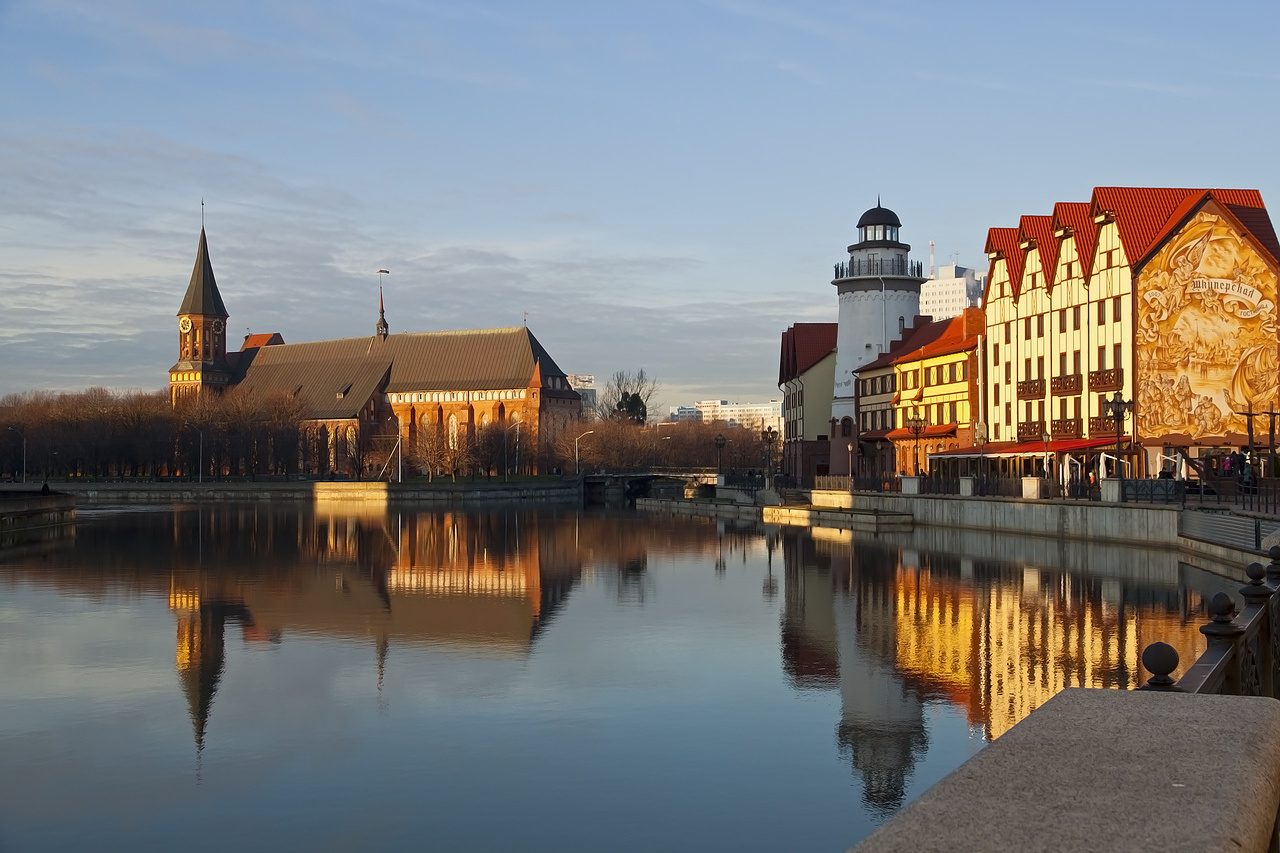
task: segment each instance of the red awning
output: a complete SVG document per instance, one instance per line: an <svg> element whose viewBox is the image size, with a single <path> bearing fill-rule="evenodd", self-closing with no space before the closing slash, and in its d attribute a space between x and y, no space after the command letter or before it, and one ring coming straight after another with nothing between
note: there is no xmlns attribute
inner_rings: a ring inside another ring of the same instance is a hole
<svg viewBox="0 0 1280 853"><path fill-rule="evenodd" d="M920 435L921 439L951 436L955 434L956 424L940 424L938 425L928 425ZM900 427L887 432L887 438L894 440L916 439L916 435L904 427Z"/></svg>

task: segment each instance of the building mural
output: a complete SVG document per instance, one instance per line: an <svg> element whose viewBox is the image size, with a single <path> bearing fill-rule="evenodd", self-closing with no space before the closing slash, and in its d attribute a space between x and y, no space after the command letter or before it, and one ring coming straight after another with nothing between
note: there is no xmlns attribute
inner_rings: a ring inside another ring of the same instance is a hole
<svg viewBox="0 0 1280 853"><path fill-rule="evenodd" d="M1206 205L1142 267L1137 283L1137 405L1139 433L1146 435L1183 434L1194 440L1247 431L1245 412L1276 411L1278 386L1277 329L1277 280L1275 270L1230 221Z"/></svg>

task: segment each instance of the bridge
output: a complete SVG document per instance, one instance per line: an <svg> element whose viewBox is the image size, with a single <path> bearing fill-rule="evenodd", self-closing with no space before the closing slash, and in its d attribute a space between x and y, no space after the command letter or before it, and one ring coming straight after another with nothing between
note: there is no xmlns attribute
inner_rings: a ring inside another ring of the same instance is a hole
<svg viewBox="0 0 1280 853"><path fill-rule="evenodd" d="M718 472L713 468L653 468L633 471L597 472L583 474L584 503L601 505L633 500L639 497L681 498L686 497L732 497L739 502L752 503L756 493L765 487L767 477L761 472Z"/></svg>

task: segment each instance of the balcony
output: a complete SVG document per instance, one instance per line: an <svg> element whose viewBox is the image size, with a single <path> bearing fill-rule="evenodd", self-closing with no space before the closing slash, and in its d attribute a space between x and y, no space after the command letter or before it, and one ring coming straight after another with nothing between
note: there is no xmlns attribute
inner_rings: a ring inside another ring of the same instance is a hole
<svg viewBox="0 0 1280 853"><path fill-rule="evenodd" d="M923 263L918 261L911 261L906 258L885 258L883 259L852 259L834 265L835 279L884 276L895 276L924 278Z"/></svg>
<svg viewBox="0 0 1280 853"><path fill-rule="evenodd" d="M1036 420L1019 423L1017 427L1017 437L1019 441L1036 441L1041 440L1045 431L1045 422L1042 420Z"/></svg>
<svg viewBox="0 0 1280 853"><path fill-rule="evenodd" d="M1055 419L1051 421L1050 433L1054 440L1077 439L1081 438L1082 424L1082 419L1078 418L1070 419Z"/></svg>
<svg viewBox="0 0 1280 853"><path fill-rule="evenodd" d="M1122 390L1124 382L1123 368L1113 368L1105 370L1093 371L1089 373L1088 387L1090 391L1109 391Z"/></svg>
<svg viewBox="0 0 1280 853"><path fill-rule="evenodd" d="M1041 399L1044 397L1045 385L1044 378L1025 380L1017 382L1017 399L1021 400L1026 399Z"/></svg>
<svg viewBox="0 0 1280 853"><path fill-rule="evenodd" d="M1104 417L1089 417L1089 434L1091 438L1102 438L1115 437L1117 430L1117 425L1115 420ZM1122 424L1121 429L1121 437L1123 438L1125 434L1125 428Z"/></svg>
<svg viewBox="0 0 1280 853"><path fill-rule="evenodd" d="M1052 377L1050 381L1050 389L1053 396L1062 396L1079 395L1082 390L1082 374L1078 374Z"/></svg>

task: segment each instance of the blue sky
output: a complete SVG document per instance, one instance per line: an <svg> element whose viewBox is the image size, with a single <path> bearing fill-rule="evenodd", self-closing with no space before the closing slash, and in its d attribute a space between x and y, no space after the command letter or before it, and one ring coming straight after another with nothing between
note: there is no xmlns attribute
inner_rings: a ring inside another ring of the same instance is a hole
<svg viewBox="0 0 1280 853"><path fill-rule="evenodd" d="M898 214L918 260L934 239L939 259L982 268L985 231L1065 200L1086 200L1094 185L1253 187L1279 205L1275 149L1280 64L1273 43L1280 11L1265 3L756 2L729 0L586 3L266 2L185 3L105 0L0 1L0 394L34 389L161 388L176 354L176 310L192 270L203 196L211 256L234 333L280 331L288 342L371 334L377 319L378 268L386 268L387 317L396 332L528 324L565 371L598 375L643 367L661 380L663 405L716 397L744 401L774 398L780 333L793 322L835 320L837 305L830 272L878 193Z"/></svg>

